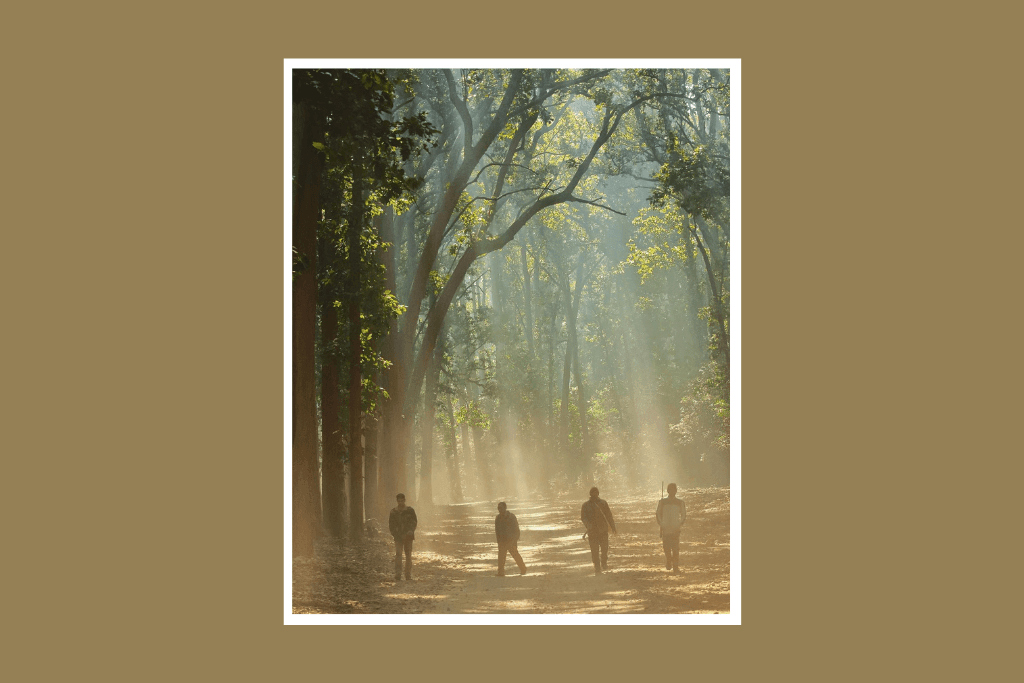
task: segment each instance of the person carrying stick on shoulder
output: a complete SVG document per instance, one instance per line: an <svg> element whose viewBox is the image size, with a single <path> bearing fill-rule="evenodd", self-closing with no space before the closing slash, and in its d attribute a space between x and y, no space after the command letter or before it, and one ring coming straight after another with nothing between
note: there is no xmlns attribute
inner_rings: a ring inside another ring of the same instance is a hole
<svg viewBox="0 0 1024 683"><path fill-rule="evenodd" d="M660 500L656 512L656 518L660 527L660 531L666 560L666 570L671 570L675 573L679 572L678 563L680 535L681 528L686 516L686 509L683 500L676 497L677 487L675 483L670 483L667 488L668 497Z"/></svg>

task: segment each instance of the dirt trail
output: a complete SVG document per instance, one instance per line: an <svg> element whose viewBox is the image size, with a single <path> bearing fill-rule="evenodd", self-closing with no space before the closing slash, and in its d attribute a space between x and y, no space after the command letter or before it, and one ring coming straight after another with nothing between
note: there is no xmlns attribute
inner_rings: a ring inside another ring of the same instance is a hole
<svg viewBox="0 0 1024 683"><path fill-rule="evenodd" d="M607 495L619 533L610 538L609 570L595 577L579 514L583 500L533 501L508 501L509 509L518 516L522 532L518 547L529 571L521 577L513 560L508 558L505 577L497 576L497 549L493 529L496 504L477 502L455 505L416 508L421 522L414 543L413 581L391 579L391 539L379 538L368 547L374 558L365 569L351 559L325 557L317 568L324 578L307 576L294 582L296 613L559 614L729 613L730 604L729 581L730 553L728 488L683 490L688 514L681 538L679 575L666 571L654 511L658 499ZM334 593L333 599L309 598L309 588L319 580L331 584L318 592L324 597Z"/></svg>

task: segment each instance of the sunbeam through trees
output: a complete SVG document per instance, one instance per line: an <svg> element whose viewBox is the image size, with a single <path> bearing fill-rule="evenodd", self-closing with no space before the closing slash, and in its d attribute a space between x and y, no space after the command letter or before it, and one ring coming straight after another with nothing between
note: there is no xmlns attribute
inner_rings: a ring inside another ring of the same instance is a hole
<svg viewBox="0 0 1024 683"><path fill-rule="evenodd" d="M725 570L716 572L713 603L664 597L641 608L623 598L593 611L728 611L728 502L730 478L730 137L730 70L725 68L503 69L363 69L302 67L292 69L292 551L307 564L329 547L335 557L374 545L400 491L415 505L426 546L439 568L456 566L443 544L471 548L466 519L451 525L463 535L445 541L445 526L470 504L492 517L481 521L480 542L494 545L487 533L498 501L506 501L522 523L524 558L558 574L537 555L549 546L562 563L574 561L558 537L583 534L583 527L543 534L545 545L531 546L530 509L548 510L565 525L555 501L584 501L595 484L616 512L628 498L630 515L641 515L648 495L651 524L662 482L677 483L681 496L718 501L714 547L683 529L682 564L690 552ZM531 594L492 609L470 602L439 601L443 610L557 613L558 605ZM650 551L624 552L612 538L611 563L642 565L661 552L656 523ZM587 592L558 584L574 612L587 611ZM399 604L377 595L370 612Z"/></svg>

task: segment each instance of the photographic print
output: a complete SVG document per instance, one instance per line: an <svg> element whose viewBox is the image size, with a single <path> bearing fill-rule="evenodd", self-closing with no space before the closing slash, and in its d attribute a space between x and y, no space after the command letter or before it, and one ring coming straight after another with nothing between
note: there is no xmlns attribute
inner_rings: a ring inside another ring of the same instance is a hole
<svg viewBox="0 0 1024 683"><path fill-rule="evenodd" d="M285 523L285 623L739 623L739 341L738 60L548 63L285 60L285 326L291 352L286 359Z"/></svg>

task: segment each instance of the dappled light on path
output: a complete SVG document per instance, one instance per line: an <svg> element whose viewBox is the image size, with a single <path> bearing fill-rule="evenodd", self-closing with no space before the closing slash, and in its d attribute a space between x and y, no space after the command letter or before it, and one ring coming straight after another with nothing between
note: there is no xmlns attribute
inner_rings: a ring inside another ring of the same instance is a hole
<svg viewBox="0 0 1024 683"><path fill-rule="evenodd" d="M509 557L504 577L497 575L497 550L493 532L493 513L485 503L437 507L435 519L424 519L418 534L420 572L424 583L416 587L424 598L426 611L453 614L545 614L602 613L621 614L729 611L728 489L719 489L713 506L702 507L695 496L686 526L702 536L696 543L684 530L680 551L681 574L666 573L660 540L652 512L657 502L641 498L611 503L620 533L611 539L608 571L595 576L588 542L582 538L584 528L579 520L579 502L509 501L509 508L518 515L522 532L519 548L529 571L523 576ZM724 544L708 546L704 537L712 529Z"/></svg>
<svg viewBox="0 0 1024 683"><path fill-rule="evenodd" d="M392 580L390 563L394 547L389 538L378 539L376 568L366 585L373 596L347 589L355 574L344 569L326 570L334 592L349 591L353 599L335 601L334 605L318 610L313 599L295 600L310 612L445 614L660 614L729 613L730 599L729 492L727 488L684 491L688 512L680 544L680 573L667 571L653 511L658 501L639 497L609 500L619 533L610 538L608 570L596 576L578 512L582 501L508 501L509 509L517 515L522 531L518 547L528 569L524 576L510 557L503 576L498 575L492 502L418 508L420 522L414 545L412 580Z"/></svg>

